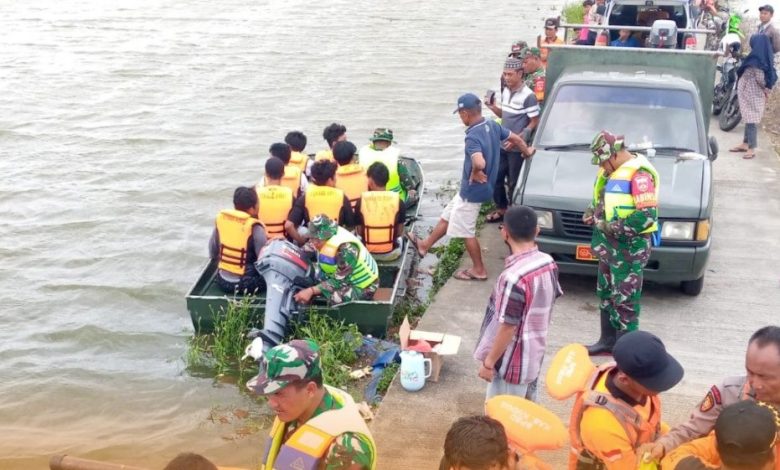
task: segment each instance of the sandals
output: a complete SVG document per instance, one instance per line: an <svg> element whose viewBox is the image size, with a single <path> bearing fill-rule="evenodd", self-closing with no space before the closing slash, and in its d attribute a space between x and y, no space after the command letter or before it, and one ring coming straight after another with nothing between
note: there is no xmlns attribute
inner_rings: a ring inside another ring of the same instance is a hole
<svg viewBox="0 0 780 470"><path fill-rule="evenodd" d="M755 158L755 153L753 152L751 153L744 153L746 154L742 156L742 159L751 159Z"/></svg>
<svg viewBox="0 0 780 470"><path fill-rule="evenodd" d="M741 153L749 151L747 150L749 149L739 146L729 149L731 150L728 151L735 153Z"/></svg>
<svg viewBox="0 0 780 470"><path fill-rule="evenodd" d="M503 221L504 219L504 214L498 211L494 211L492 212L486 216L485 221L488 223L498 223Z"/></svg>
<svg viewBox="0 0 780 470"><path fill-rule="evenodd" d="M453 276L456 279L464 281L487 281L488 277L481 277L477 276L468 269L464 269L456 272Z"/></svg>

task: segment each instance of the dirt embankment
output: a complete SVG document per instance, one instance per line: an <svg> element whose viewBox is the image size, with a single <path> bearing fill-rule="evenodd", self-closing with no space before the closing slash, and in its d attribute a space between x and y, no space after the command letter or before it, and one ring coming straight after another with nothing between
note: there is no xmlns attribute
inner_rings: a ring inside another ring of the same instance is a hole
<svg viewBox="0 0 780 470"><path fill-rule="evenodd" d="M776 152L780 153L780 90L779 92L776 86L770 95L765 113L762 120L762 127L769 135L772 140L772 144Z"/></svg>

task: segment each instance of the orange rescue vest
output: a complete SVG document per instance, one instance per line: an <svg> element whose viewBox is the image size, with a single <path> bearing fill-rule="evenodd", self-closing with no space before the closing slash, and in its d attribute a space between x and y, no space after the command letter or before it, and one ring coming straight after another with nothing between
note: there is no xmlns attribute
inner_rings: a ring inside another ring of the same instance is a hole
<svg viewBox="0 0 780 470"><path fill-rule="evenodd" d="M397 213L400 209L400 194L390 191L372 191L362 193L360 211L363 218L363 230L362 237L367 248L370 253L382 254L391 252L394 248L394 242L397 235L395 230Z"/></svg>
<svg viewBox="0 0 780 470"><path fill-rule="evenodd" d="M316 153L315 157L315 161L328 160L335 161L335 160L333 156L332 150L321 150Z"/></svg>
<svg viewBox="0 0 780 470"><path fill-rule="evenodd" d="M268 240L283 238L285 237L284 224L288 216L293 204L293 193L289 188L282 186L263 186L256 189L258 195L259 205L259 220L265 225Z"/></svg>
<svg viewBox="0 0 780 470"><path fill-rule="evenodd" d="M290 160L289 165L297 167L301 172L305 172L309 160L308 155L301 152L292 151Z"/></svg>
<svg viewBox="0 0 780 470"><path fill-rule="evenodd" d="M220 242L218 258L218 268L240 276L244 275L246 271L246 266L254 262L257 255L249 245L254 225L263 225L261 221L242 211L231 209L224 209L216 216L216 227Z"/></svg>
<svg viewBox="0 0 780 470"><path fill-rule="evenodd" d="M348 198L353 209L362 193L368 191L368 180L366 174L366 170L359 164L354 163L338 167L336 172L336 176L335 180L336 188L341 189Z"/></svg>
<svg viewBox="0 0 780 470"><path fill-rule="evenodd" d="M340 220L341 209L343 205L344 193L339 189L327 186L310 185L305 194L305 207L308 212L309 220L311 220L318 215L324 214L338 223Z"/></svg>
<svg viewBox="0 0 780 470"><path fill-rule="evenodd" d="M570 440L572 451L570 455L569 470L576 468L577 461L584 448L580 431L580 426L585 410L589 407L599 407L607 410L614 416L625 432L634 449L641 445L655 441L660 436L661 420L661 413L660 400L658 396L647 397L647 404L633 407L621 400L614 398L609 392L606 386L606 381L609 374L615 367L615 362L609 362L599 367L593 375L584 391L577 394L576 400L571 413L570 429Z"/></svg>
<svg viewBox="0 0 780 470"><path fill-rule="evenodd" d="M297 197L300 193L301 171L296 166L290 165L286 165L284 169L284 174L282 177L281 182L282 186L289 188L292 192L294 197Z"/></svg>

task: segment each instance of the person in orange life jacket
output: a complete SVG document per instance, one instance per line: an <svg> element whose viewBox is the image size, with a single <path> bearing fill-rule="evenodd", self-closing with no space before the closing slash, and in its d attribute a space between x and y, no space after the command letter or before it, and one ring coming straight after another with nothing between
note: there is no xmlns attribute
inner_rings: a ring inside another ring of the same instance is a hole
<svg viewBox="0 0 780 470"><path fill-rule="evenodd" d="M460 418L452 424L447 433L444 444L444 454L440 462L439 470L521 470L519 455L509 447L508 439L504 428L500 422L487 416L476 415Z"/></svg>
<svg viewBox="0 0 780 470"><path fill-rule="evenodd" d="M454 277L466 281L474 280L483 281L487 280L487 272L483 263L480 245L476 235L477 219L482 203L492 200L494 186L497 181L500 149L515 147L528 156L534 154L534 149L528 146L522 138L492 120L483 118L480 98L468 92L458 99L458 107L455 111L466 127L464 163L461 178L460 189L443 211L438 222L427 238L418 240L411 232L407 235L420 257L424 257L432 246L445 235L464 239L466 248L473 263L472 267L458 271Z"/></svg>
<svg viewBox="0 0 780 470"><path fill-rule="evenodd" d="M672 388L682 379L684 372L678 361L668 353L660 339L646 331L633 331L625 334L617 341L613 349L614 365L602 366L590 389L578 395L571 418L570 427L572 451L568 470L604 469L611 470L635 470L643 456L637 452L641 445L652 441L661 431L661 404L657 395Z"/></svg>
<svg viewBox="0 0 780 470"><path fill-rule="evenodd" d="M218 271L215 280L217 285L227 293L252 293L263 290L265 286L264 279L257 271L254 265L258 255L267 241L266 232L261 222L257 219L258 213L258 197L254 188L244 187L239 187L235 190L233 198L234 210L223 210L218 214L215 228L210 239L209 245L210 259L218 261Z"/></svg>
<svg viewBox="0 0 780 470"><path fill-rule="evenodd" d="M269 149L270 156L280 159L285 164L284 175L282 185L290 188L294 193L295 198L305 193L308 188L308 180L303 172L296 166L290 164L291 158L291 147L287 144L282 142L278 142L271 145Z"/></svg>
<svg viewBox="0 0 780 470"><path fill-rule="evenodd" d="M353 210L347 196L341 191L335 188L336 163L329 160L315 162L312 168L312 184L307 192L298 197L294 203L288 219L285 223L285 230L289 237L302 246L306 242L306 238L299 230L300 226L306 224L314 217L319 214L311 213L310 209L318 202L326 201L329 206L333 206L329 216L337 220L340 225L347 227L354 226ZM330 194L323 194L317 189L323 187L332 188L334 191L325 191ZM336 192L341 193L341 204L337 209ZM306 201L310 195L312 199Z"/></svg>
<svg viewBox="0 0 780 470"><path fill-rule="evenodd" d="M386 185L389 180L389 169L381 162L375 162L367 169L368 187L368 193L385 193L392 198L397 208L393 214L386 213L387 222L381 222L378 227L371 228L367 227L365 221L363 198L359 199L355 208L355 231L359 234L369 250L377 261L390 261L396 259L400 256L402 247L401 238L404 232L406 205L400 198L398 193L387 191ZM385 207L378 207L380 211L384 212ZM370 194L362 197L369 198ZM392 227L388 232L387 227Z"/></svg>
<svg viewBox="0 0 780 470"><path fill-rule="evenodd" d="M780 414L769 405L748 400L744 400L724 408L715 423L714 432L707 436L683 445L672 451L661 463L664 470L703 470L710 469L733 470L772 470L780 468L780 461L778 461L777 435L780 424Z"/></svg>
<svg viewBox="0 0 780 470"><path fill-rule="evenodd" d="M346 134L347 130L344 125L337 123L332 123L323 130L323 139L327 142L328 148L327 150L322 150L316 153L315 158L315 162L324 159L333 160L333 148L337 142L348 140Z"/></svg>
<svg viewBox="0 0 780 470"><path fill-rule="evenodd" d="M323 384L320 347L313 341L297 339L270 349L263 354L260 374L247 383L248 389L266 397L269 406L275 415L274 423L267 439L261 468L268 470L276 469L373 470L376 466L376 446L372 436L352 398L342 390Z"/></svg>
<svg viewBox="0 0 780 470"><path fill-rule="evenodd" d="M291 163L294 164L308 177L310 173L310 166L313 162L304 151L307 144L307 139L306 135L299 131L291 131L285 136L284 141L291 148Z"/></svg>
<svg viewBox="0 0 780 470"><path fill-rule="evenodd" d="M336 143L333 148L333 156L338 165L335 181L336 188L341 189L349 199L352 207L354 208L362 193L368 190L368 183L365 168L355 161L355 157L357 150L356 146L350 141L342 141Z"/></svg>
<svg viewBox="0 0 780 470"><path fill-rule="evenodd" d="M644 447L641 451L649 453L652 459L659 460L674 449L685 443L708 435L712 430L717 418L724 408L745 399L751 399L764 402L780 412L780 326L765 326L754 333L749 340L745 361L746 375L725 378L721 383L710 388L698 406L691 412L689 420L676 426L655 442Z"/></svg>
<svg viewBox="0 0 780 470"><path fill-rule="evenodd" d="M284 224L289 216L295 198L291 190L282 184L282 179L284 175L285 165L279 158L271 157L265 162L265 170L264 185L256 187L259 200L258 217L265 227L268 239L285 238Z"/></svg>

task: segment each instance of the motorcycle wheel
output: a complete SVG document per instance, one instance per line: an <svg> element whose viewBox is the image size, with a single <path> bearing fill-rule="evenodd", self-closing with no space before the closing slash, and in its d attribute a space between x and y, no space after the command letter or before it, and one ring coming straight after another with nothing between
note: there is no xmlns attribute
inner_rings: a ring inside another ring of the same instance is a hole
<svg viewBox="0 0 780 470"><path fill-rule="evenodd" d="M722 85L723 84L717 84L714 89L712 110L712 114L716 116L720 114L723 108L723 105L726 98L726 94Z"/></svg>
<svg viewBox="0 0 780 470"><path fill-rule="evenodd" d="M741 114L738 101L736 94L733 94L729 99L719 117L719 128L724 131L729 131L735 128L741 120Z"/></svg>

